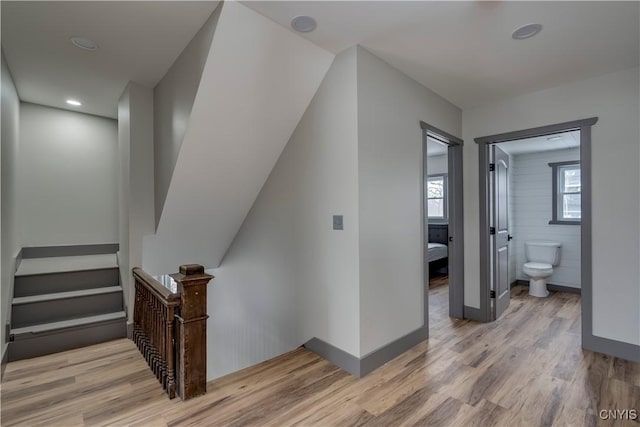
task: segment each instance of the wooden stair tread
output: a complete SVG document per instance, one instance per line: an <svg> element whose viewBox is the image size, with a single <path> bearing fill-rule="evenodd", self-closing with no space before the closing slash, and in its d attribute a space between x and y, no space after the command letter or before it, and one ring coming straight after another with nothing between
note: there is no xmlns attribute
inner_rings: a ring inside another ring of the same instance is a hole
<svg viewBox="0 0 640 427"><path fill-rule="evenodd" d="M97 270L101 269L118 268L118 266L116 254L100 254L96 255L90 255L59 257L33 258L23 259L20 263L15 275L17 277L79 271Z"/></svg>

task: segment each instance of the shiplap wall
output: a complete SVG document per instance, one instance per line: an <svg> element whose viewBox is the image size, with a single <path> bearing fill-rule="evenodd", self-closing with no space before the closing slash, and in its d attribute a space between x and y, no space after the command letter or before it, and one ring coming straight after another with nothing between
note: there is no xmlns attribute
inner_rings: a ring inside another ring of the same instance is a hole
<svg viewBox="0 0 640 427"><path fill-rule="evenodd" d="M518 279L529 280L528 276L522 272L522 266L526 262L524 245L527 240L554 240L562 243L560 264L554 268L554 273L547 281L552 284L580 288L580 226L574 225L548 225L552 215L552 169L547 163L576 160L580 159L579 148L568 149L516 155L512 156L512 177L511 198L513 202L513 215L511 225L514 237L512 251L515 256L516 264L516 275Z"/></svg>

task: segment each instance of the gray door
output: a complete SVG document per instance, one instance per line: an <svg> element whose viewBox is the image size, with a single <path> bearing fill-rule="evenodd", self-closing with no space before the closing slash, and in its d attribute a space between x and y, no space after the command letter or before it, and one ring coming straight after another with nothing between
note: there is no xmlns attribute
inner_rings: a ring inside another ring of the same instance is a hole
<svg viewBox="0 0 640 427"><path fill-rule="evenodd" d="M509 305L510 299L509 266L509 243L508 190L509 156L497 146L492 145L494 169L492 173L493 200L492 213L492 225L495 229L495 233L491 235L493 242L492 282L495 295L493 302L493 320L497 319Z"/></svg>

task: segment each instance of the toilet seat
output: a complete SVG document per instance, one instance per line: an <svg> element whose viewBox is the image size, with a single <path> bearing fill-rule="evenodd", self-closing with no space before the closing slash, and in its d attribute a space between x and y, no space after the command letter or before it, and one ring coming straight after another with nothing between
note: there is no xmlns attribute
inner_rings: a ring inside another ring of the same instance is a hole
<svg viewBox="0 0 640 427"><path fill-rule="evenodd" d="M523 267L523 272L531 277L547 277L553 275L553 269L552 265L547 263L533 262L526 262Z"/></svg>

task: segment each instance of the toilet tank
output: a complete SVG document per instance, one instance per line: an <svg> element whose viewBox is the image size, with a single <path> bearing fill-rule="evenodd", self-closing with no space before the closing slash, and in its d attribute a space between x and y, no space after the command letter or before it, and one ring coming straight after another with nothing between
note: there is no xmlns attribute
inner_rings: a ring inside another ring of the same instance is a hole
<svg viewBox="0 0 640 427"><path fill-rule="evenodd" d="M525 254L527 261L532 262L548 263L554 266L558 265L560 261L560 253L561 243L556 241L529 241L525 243Z"/></svg>

